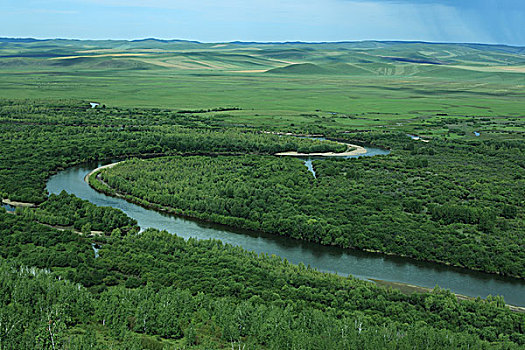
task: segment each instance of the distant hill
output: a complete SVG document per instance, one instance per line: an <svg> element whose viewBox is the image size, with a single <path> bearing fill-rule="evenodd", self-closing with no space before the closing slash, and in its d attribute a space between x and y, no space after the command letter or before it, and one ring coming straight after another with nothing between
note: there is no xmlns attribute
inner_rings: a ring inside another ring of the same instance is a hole
<svg viewBox="0 0 525 350"><path fill-rule="evenodd" d="M455 44L443 43L379 41L345 42L320 42L316 43L300 42L269 43L253 42L200 43L196 41L155 39L151 38L132 40L83 40L61 39L0 38L0 70L32 70L48 69L62 71L70 69L95 71L114 70L170 70L180 72L226 72L251 74L310 75L432 77L438 78L470 80L500 80L504 79L521 82L525 72L525 47L460 43Z"/></svg>
<svg viewBox="0 0 525 350"><path fill-rule="evenodd" d="M358 66L345 63L337 63L318 65L310 63L305 63L301 64L293 64L282 67L272 69L267 71L267 73L276 74L316 74L339 75L367 75L374 74L374 72L365 69Z"/></svg>
<svg viewBox="0 0 525 350"><path fill-rule="evenodd" d="M331 63L333 64L328 64L324 66L326 70L332 73L332 74L355 75L367 75L371 73L370 71L363 67L361 67L357 65L345 63Z"/></svg>
<svg viewBox="0 0 525 350"><path fill-rule="evenodd" d="M300 64L293 64L282 67L272 69L267 71L267 73L282 74L324 74L329 73L327 70L316 65L311 63L304 63Z"/></svg>
<svg viewBox="0 0 525 350"><path fill-rule="evenodd" d="M154 68L157 69L160 67L137 60L131 59L107 58L75 57L77 58L59 59L48 59L44 60L21 58L0 59L0 69L9 69L40 68L44 67L49 68L62 68L73 69L96 70L110 70L114 69L127 70L142 70Z"/></svg>
<svg viewBox="0 0 525 350"><path fill-rule="evenodd" d="M91 69L142 69L159 68L154 65L148 64L147 63L131 59L109 58L99 58L77 57L79 58L62 59L52 60L54 61L50 64L54 66L67 67L73 67Z"/></svg>

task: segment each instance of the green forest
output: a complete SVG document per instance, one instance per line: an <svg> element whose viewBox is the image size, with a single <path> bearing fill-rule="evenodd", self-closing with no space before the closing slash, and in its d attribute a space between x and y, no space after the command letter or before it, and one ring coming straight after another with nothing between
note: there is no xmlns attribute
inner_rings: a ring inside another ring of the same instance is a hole
<svg viewBox="0 0 525 350"><path fill-rule="evenodd" d="M270 154L282 151L296 150L301 152L344 151L346 146L333 142L288 137L284 138L247 129L242 130L217 126L207 120L203 121L194 116L170 110L153 109L113 108L92 109L88 102L82 101L0 100L0 120L2 127L0 141L2 166L0 170L0 193L2 197L17 201L41 203L46 199L45 182L50 175L59 169L84 162L142 155L182 154L241 153Z"/></svg>
<svg viewBox="0 0 525 350"><path fill-rule="evenodd" d="M0 208L1 268L0 319L2 323L1 348L68 349L170 349L183 347L205 349L233 347L280 349L284 347L305 349L330 348L396 349L401 348L441 348L518 349L525 344L525 317L506 308L501 297L460 301L451 292L437 288L430 293L407 295L350 277L342 277L318 272L303 265L295 266L275 256L259 255L215 241L184 240L168 233L151 230L124 236L82 236L70 230L62 231L37 223L26 216L9 214ZM95 258L91 245L94 240L100 245L99 257Z"/></svg>
<svg viewBox="0 0 525 350"><path fill-rule="evenodd" d="M47 200L36 209L28 208L17 208L17 214L24 216L34 221L52 226L54 227L72 229L85 234L90 234L94 231L98 234L112 234L123 235L133 230L138 232L137 222L124 214L122 211L109 207L100 207L62 191L59 195L51 194Z"/></svg>
<svg viewBox="0 0 525 350"><path fill-rule="evenodd" d="M431 143L415 142L402 135L376 135L375 144L389 144L393 151L387 156L364 157L356 159L318 159L313 162L316 178L309 172L300 159L266 156L223 156L163 157L147 160L134 159L100 171L100 183L93 174L91 182L95 187L110 194L119 193L128 195L130 200L146 206L156 205L160 209L168 208L171 212L235 226L331 245L383 252L518 277L525 277L524 235L522 202L525 197L525 179L520 176L525 156L524 143L506 141L468 143L437 141Z"/></svg>
<svg viewBox="0 0 525 350"><path fill-rule="evenodd" d="M70 166L91 162L123 162L93 175L89 183L100 191L122 196L141 205L207 221L351 249L374 251L464 267L523 279L525 257L523 252L524 142L513 135L479 139L459 135L455 125L472 122L437 116L421 125L439 135L428 142L413 140L400 130L333 130L295 125L282 129L266 124L227 123L225 113L239 111L212 105L201 110L117 107L91 108L88 101L66 100L0 100L0 195L18 208L12 213L0 207L0 349L310 349L517 349L525 347L525 314L509 308L503 297L461 298L437 286L429 293L406 293L355 278L323 273L303 264L295 265L279 257L255 253L214 240L183 239L167 232L137 226L137 221L115 208L97 206L65 192L49 195L45 186L50 176ZM313 160L315 178L299 158L273 156L279 152L343 152L347 147L339 142L373 146L391 150L388 155L350 159L329 158ZM284 135L290 133L302 136L322 131L327 141ZM494 118L474 123L496 123Z"/></svg>

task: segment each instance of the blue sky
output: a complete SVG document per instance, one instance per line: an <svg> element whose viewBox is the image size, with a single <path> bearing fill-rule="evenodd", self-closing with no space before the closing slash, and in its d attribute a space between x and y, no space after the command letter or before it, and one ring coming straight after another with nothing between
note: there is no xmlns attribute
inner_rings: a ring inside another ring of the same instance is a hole
<svg viewBox="0 0 525 350"><path fill-rule="evenodd" d="M525 0L294 0L16 0L0 0L0 37L15 37L101 39L133 39L151 37L167 39L184 39L208 42L220 42L238 40L249 41L320 41L389 40L418 40L427 41L496 43L525 46Z"/></svg>

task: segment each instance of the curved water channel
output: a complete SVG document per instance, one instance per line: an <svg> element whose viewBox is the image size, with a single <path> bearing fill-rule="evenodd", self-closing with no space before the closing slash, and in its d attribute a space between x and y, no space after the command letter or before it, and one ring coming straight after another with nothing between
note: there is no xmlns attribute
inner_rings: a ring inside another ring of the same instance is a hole
<svg viewBox="0 0 525 350"><path fill-rule="evenodd" d="M57 194L64 190L97 205L118 208L137 221L141 228L154 228L176 234L186 239L190 237L201 239L215 239L259 253L274 254L296 264L303 263L321 271L345 275L350 274L361 279L375 279L421 286L431 288L437 285L463 295L472 296L503 295L507 303L519 306L525 306L525 281L436 264L415 261L411 259L395 257L317 244L279 236L233 228L226 226L164 214L128 202L123 199L107 196L92 189L84 180L85 175L102 164L94 163L68 168L51 177L47 184L47 192ZM387 151L377 149L367 149L367 156L389 153Z"/></svg>

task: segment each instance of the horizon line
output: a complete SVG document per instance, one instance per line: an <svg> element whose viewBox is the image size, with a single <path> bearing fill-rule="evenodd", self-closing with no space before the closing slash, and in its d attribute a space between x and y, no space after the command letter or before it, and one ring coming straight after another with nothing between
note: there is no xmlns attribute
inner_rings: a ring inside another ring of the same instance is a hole
<svg viewBox="0 0 525 350"><path fill-rule="evenodd" d="M4 40L23 41L51 41L55 40L86 41L120 41L133 42L148 41L148 40L168 43L171 42L184 42L200 44L258 44L262 45L283 44L333 44L356 43L376 42L381 43L402 43L439 44L473 45L496 46L501 46L519 48L525 48L525 45L514 45L498 43L466 42L442 41L407 40L370 39L358 40L321 41L304 41L300 40L274 41L245 41L241 40L225 41L203 41L187 39L166 39L151 37L132 39L90 39L68 38L61 37L49 38L23 37L0 37L0 41Z"/></svg>

